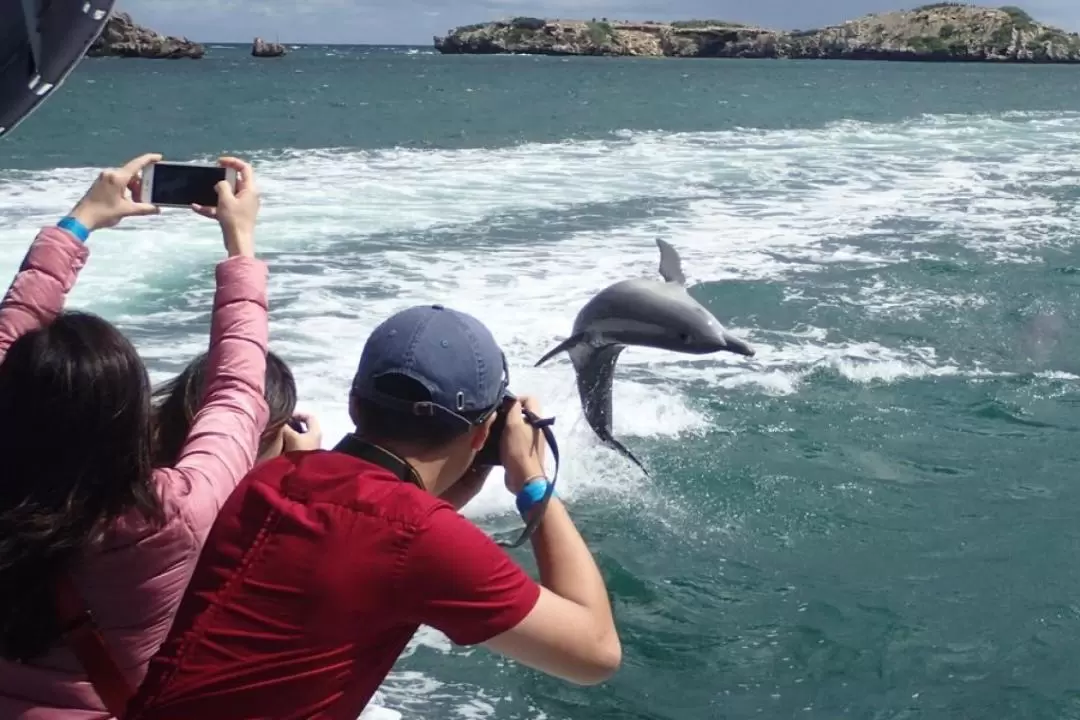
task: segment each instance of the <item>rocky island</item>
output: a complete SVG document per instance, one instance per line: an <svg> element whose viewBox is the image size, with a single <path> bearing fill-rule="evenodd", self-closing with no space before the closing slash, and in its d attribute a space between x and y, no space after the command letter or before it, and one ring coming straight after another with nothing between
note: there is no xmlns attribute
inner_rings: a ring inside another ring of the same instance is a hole
<svg viewBox="0 0 1080 720"><path fill-rule="evenodd" d="M162 35L134 23L129 14L120 12L113 14L109 19L104 30L88 51L87 57L115 57L161 59L170 59L185 58L198 59L204 57L205 49L202 45L186 39Z"/></svg>
<svg viewBox="0 0 1080 720"><path fill-rule="evenodd" d="M265 58L274 57L281 57L285 55L287 51L284 45L274 42L268 42L257 36L253 43L251 52L252 56Z"/></svg>
<svg viewBox="0 0 1080 720"><path fill-rule="evenodd" d="M455 28L447 36L434 38L435 48L443 54L512 54L822 59L995 62L1012 63L1080 63L1080 35L1038 22L1018 7L987 8L960 3L936 3L909 10L869 15L837 25L818 29L784 31L715 20L652 22L550 20L522 17Z"/></svg>

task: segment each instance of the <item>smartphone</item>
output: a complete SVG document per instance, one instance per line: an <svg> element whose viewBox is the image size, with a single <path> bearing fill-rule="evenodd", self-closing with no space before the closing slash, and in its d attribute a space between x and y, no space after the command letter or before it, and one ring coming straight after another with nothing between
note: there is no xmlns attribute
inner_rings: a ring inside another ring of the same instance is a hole
<svg viewBox="0 0 1080 720"><path fill-rule="evenodd" d="M141 200L157 206L172 207L190 207L193 203L208 207L216 207L217 201L216 184L225 179L235 190L237 178L237 170L216 165L205 165L163 162L157 162L145 168L142 175Z"/></svg>

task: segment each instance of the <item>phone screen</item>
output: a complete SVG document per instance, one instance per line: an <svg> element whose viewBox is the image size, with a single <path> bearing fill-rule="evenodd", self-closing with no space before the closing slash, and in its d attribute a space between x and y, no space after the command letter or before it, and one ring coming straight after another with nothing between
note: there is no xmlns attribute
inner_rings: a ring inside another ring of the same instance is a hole
<svg viewBox="0 0 1080 720"><path fill-rule="evenodd" d="M157 163L154 167L150 204L184 205L197 204L205 206L217 206L216 183L226 179L226 169L222 167L179 165Z"/></svg>

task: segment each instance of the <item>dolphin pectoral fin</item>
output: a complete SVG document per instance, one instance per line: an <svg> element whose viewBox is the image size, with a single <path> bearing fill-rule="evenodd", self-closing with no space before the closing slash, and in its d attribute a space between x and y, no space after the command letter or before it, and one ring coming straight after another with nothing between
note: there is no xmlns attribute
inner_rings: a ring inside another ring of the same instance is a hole
<svg viewBox="0 0 1080 720"><path fill-rule="evenodd" d="M664 240L657 238L656 242L659 248L661 256L659 268L659 272L666 282L677 283L682 285L686 285L686 278L682 270L681 259L676 249Z"/></svg>
<svg viewBox="0 0 1080 720"><path fill-rule="evenodd" d="M616 450L633 462L648 476L648 472L640 461L612 435L612 388L615 368L619 356L626 346L612 344L597 348L586 346L572 354L578 376L578 389L586 421L599 440Z"/></svg>
<svg viewBox="0 0 1080 720"><path fill-rule="evenodd" d="M598 435L603 442L617 451L637 465L647 477L651 477L649 472L638 458L619 441L609 434L606 437Z"/></svg>
<svg viewBox="0 0 1080 720"><path fill-rule="evenodd" d="M585 337L583 333L579 333L571 336L565 340L548 352L539 360L533 366L538 367L548 360L560 353L568 350L582 341Z"/></svg>

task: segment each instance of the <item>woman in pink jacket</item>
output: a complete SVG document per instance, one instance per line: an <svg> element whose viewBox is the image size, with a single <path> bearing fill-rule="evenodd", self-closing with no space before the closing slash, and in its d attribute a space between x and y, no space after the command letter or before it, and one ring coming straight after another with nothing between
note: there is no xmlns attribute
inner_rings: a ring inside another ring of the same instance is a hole
<svg viewBox="0 0 1080 720"><path fill-rule="evenodd" d="M158 208L137 202L139 173L160 155L144 155L119 169L104 171L69 216L38 234L0 307L0 557L0 718L34 720L106 718L111 716L60 626L78 615L62 610L70 601L89 611L119 676L132 689L140 683L150 659L166 635L214 518L238 481L252 468L268 412L263 395L267 338L266 265L254 257L254 229L260 199L251 167L235 158L222 158L221 164L239 170L237 190L220 183L218 208L195 208L220 222L228 258L218 263L204 401L174 468L152 470L151 391L146 370L131 343L111 324L91 314L60 311L89 253L87 235L130 216L154 214Z"/></svg>

